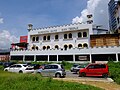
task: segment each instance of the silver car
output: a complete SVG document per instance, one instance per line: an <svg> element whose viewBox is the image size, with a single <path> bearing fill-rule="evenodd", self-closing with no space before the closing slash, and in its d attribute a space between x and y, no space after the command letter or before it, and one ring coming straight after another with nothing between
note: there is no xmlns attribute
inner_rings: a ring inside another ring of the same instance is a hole
<svg viewBox="0 0 120 90"><path fill-rule="evenodd" d="M41 74L43 76L55 77L59 77L59 78L67 76L66 75L66 73L64 67L60 64L48 64L50 65L46 65L43 69L39 69L37 72Z"/></svg>

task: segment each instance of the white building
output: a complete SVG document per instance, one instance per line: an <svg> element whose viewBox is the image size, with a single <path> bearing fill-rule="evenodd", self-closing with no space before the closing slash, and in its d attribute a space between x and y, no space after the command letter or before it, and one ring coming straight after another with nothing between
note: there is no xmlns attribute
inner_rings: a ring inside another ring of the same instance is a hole
<svg viewBox="0 0 120 90"><path fill-rule="evenodd" d="M66 60L64 61L79 62L93 62L92 59L93 58L92 55L97 54L109 54L114 53L115 55L116 61L118 61L118 55L120 52L120 48L118 47L113 47L91 48L90 45L90 35L97 34L102 34L106 33L106 30L98 29L98 32L97 29L93 29L93 28L92 24L82 24L78 23L76 24L71 24L60 26L56 26L43 28L35 29L32 28L32 24L29 24L28 31L28 49L26 50L14 50L10 52L11 58L11 60L15 60L32 61L58 61L56 62L61 61Z"/></svg>

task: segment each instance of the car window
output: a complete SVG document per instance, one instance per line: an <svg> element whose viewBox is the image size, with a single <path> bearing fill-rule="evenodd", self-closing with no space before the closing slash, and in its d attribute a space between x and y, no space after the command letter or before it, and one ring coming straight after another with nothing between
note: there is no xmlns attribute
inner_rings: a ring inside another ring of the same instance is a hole
<svg viewBox="0 0 120 90"><path fill-rule="evenodd" d="M16 65L17 68L21 68L23 66L19 65Z"/></svg>
<svg viewBox="0 0 120 90"><path fill-rule="evenodd" d="M47 65L43 68L46 69L50 69L50 65Z"/></svg>
<svg viewBox="0 0 120 90"><path fill-rule="evenodd" d="M50 65L50 68L53 69L58 69L58 66L56 65Z"/></svg>
<svg viewBox="0 0 120 90"><path fill-rule="evenodd" d="M25 67L29 65L23 65Z"/></svg>
<svg viewBox="0 0 120 90"><path fill-rule="evenodd" d="M106 65L105 64L101 64L101 68L106 68Z"/></svg>
<svg viewBox="0 0 120 90"><path fill-rule="evenodd" d="M90 65L89 67L88 65L88 69L94 69L94 65Z"/></svg>

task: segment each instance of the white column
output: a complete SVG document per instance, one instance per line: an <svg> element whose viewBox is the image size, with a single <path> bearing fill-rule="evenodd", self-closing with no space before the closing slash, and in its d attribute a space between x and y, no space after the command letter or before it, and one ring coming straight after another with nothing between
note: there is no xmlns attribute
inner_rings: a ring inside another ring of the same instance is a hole
<svg viewBox="0 0 120 90"><path fill-rule="evenodd" d="M57 56L57 63L58 61L58 54Z"/></svg>
<svg viewBox="0 0 120 90"><path fill-rule="evenodd" d="M118 58L118 53L116 53L116 61L118 62L119 61Z"/></svg>
<svg viewBox="0 0 120 90"><path fill-rule="evenodd" d="M73 62L75 62L75 55L73 55Z"/></svg>
<svg viewBox="0 0 120 90"><path fill-rule="evenodd" d="M48 63L49 61L49 54L48 56Z"/></svg>
<svg viewBox="0 0 120 90"><path fill-rule="evenodd" d="M92 63L92 57L90 53L90 63Z"/></svg>
<svg viewBox="0 0 120 90"><path fill-rule="evenodd" d="M25 62L25 55L23 55L23 62Z"/></svg>
<svg viewBox="0 0 120 90"><path fill-rule="evenodd" d="M34 55L34 63L36 60L36 55Z"/></svg>

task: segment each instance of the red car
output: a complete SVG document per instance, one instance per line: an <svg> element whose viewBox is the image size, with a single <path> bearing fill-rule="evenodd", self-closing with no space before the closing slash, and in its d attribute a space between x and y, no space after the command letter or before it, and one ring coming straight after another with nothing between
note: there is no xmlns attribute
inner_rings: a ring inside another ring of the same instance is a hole
<svg viewBox="0 0 120 90"><path fill-rule="evenodd" d="M108 67L108 65L106 64L101 64L94 63L87 65L85 68L81 69L80 68L79 75L79 76L83 76L81 77L88 76L104 76L102 77L107 78L109 74Z"/></svg>

